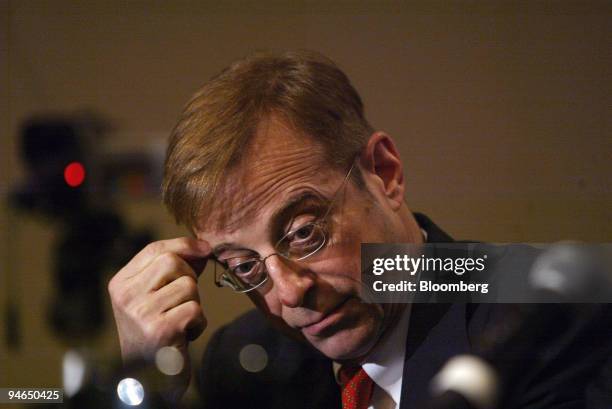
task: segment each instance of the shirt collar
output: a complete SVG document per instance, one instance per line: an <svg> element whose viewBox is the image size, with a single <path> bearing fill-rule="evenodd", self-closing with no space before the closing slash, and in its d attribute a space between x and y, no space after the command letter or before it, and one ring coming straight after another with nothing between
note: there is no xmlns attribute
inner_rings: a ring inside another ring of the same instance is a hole
<svg viewBox="0 0 612 409"><path fill-rule="evenodd" d="M411 304L407 304L399 320L391 332L374 350L366 359L362 365L364 370L377 386L384 390L394 401L396 405L399 405L401 395L402 377L403 373L407 331L410 316ZM337 379L339 369L341 365L334 361L333 368Z"/></svg>
<svg viewBox="0 0 612 409"><path fill-rule="evenodd" d="M422 233L423 239L423 240L426 244L428 240L428 235L427 231L422 228L420 229Z"/></svg>

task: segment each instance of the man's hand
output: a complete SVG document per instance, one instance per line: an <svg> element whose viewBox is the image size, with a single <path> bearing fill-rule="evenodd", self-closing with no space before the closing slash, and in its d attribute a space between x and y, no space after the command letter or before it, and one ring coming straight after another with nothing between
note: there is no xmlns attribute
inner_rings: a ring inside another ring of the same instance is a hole
<svg viewBox="0 0 612 409"><path fill-rule="evenodd" d="M149 244L111 279L108 286L119 337L122 355L124 359L136 358L149 355L164 346L173 346L180 349L185 359L185 371L189 372L189 363L187 351L188 342L198 337L205 330L206 320L201 307L197 284L198 276L204 268L206 260L210 253L210 247L207 242L185 237L169 240L159 241Z"/></svg>

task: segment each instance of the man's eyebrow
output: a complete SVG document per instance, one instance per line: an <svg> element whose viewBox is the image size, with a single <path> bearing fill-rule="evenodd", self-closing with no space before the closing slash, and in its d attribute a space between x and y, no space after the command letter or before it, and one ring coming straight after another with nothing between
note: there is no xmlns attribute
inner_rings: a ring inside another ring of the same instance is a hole
<svg viewBox="0 0 612 409"><path fill-rule="evenodd" d="M222 243L218 245L213 248L212 253L215 257L216 258L225 251L230 250L242 250L252 252L254 251L234 243Z"/></svg>
<svg viewBox="0 0 612 409"><path fill-rule="evenodd" d="M269 233L273 239L283 231L288 220L297 213L301 211L314 210L323 207L330 202L315 191L306 191L290 198L280 207L275 211L270 219Z"/></svg>
<svg viewBox="0 0 612 409"><path fill-rule="evenodd" d="M315 210L315 208L321 208L328 204L329 200L325 198L316 192L312 191L306 191L290 198L276 210L275 210L270 219L269 230L268 234L270 235L271 241L277 240L284 228L288 220L298 212L309 210ZM212 254L217 257L226 250L241 250L255 253L253 250L234 243L225 242L218 245L213 249Z"/></svg>

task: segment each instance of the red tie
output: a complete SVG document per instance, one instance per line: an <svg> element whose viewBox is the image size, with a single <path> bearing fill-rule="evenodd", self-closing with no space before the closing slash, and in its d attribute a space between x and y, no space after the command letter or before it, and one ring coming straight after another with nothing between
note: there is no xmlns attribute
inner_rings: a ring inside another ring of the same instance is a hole
<svg viewBox="0 0 612 409"><path fill-rule="evenodd" d="M373 381L364 370L361 366L356 366L348 367L345 365L340 368L339 375L342 391L342 409L367 409L373 392Z"/></svg>

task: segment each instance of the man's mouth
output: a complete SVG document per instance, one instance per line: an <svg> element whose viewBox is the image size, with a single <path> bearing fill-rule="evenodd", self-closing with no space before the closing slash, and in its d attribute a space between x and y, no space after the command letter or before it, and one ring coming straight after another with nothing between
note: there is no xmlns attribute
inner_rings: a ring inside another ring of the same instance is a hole
<svg viewBox="0 0 612 409"><path fill-rule="evenodd" d="M328 328L339 321L342 318L344 307L353 297L347 297L332 309L326 313L319 319L313 322L303 326L299 329L305 334L311 336L316 336L320 335Z"/></svg>

